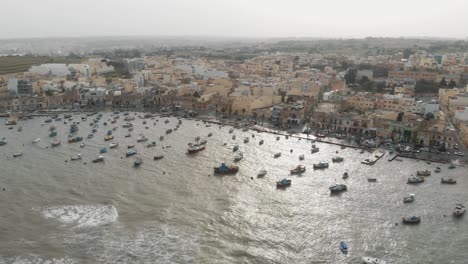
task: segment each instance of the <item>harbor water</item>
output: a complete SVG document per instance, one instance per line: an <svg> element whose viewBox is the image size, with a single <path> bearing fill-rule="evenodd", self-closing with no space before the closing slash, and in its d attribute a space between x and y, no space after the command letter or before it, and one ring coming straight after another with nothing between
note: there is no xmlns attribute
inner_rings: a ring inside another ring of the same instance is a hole
<svg viewBox="0 0 468 264"><path fill-rule="evenodd" d="M85 138L91 131L92 116L83 122L77 113L67 125L60 121L42 125L46 116L18 122L13 130L4 125L7 119L0 119L0 138L5 137L7 144L0 147L0 263L361 263L364 255L379 258L389 263L468 263L468 216L453 218L452 210L456 203L468 204L468 169L461 167L448 170L448 165L405 159L401 162L387 162L388 154L371 166L360 163L372 153L315 142L321 151L311 154L311 141L292 137L276 139L277 135L237 129L229 133L230 126L207 125L200 121L183 119L180 128L169 134L164 132L177 126L176 117L141 119L134 115L132 137L123 137L128 133L122 114L115 124L109 123L113 116L105 112L93 139ZM232 148L236 143L245 156L238 162L239 172L235 175L213 176L213 167L222 162L234 164ZM197 136L208 141L205 150L193 155L186 155L187 145ZM83 136L84 148L78 143L67 143L69 126L72 121L79 122L77 135ZM426 168L433 172L422 184L406 185L407 178ZM345 183L349 190L336 195L330 195L329 187L335 183ZM50 125L56 126L61 145L51 148ZM422 216L419 225L402 225L402 216ZM275 182L284 178L292 179L292 186L277 190ZM306 172L301 175L289 175L289 171L299 164L306 166ZM128 159L125 155L129 144L134 144L138 154ZM330 168L314 171L313 163L330 162ZM442 176L457 179L456 185L440 184ZM118 127L113 133L114 141L104 141L104 135L114 127ZM340 252L339 242L345 240L349 247L347 255ZM403 204L403 198L410 193L415 194L415 202ZM331 158L338 155L344 157L344 162L332 163ZM140 133L149 138L148 142L136 143ZM144 161L138 168L132 165L137 156ZM104 163L91 163L99 155L104 155ZM70 161L70 157L80 153L83 160ZM264 168L268 172L264 177L258 178L257 173ZM107 154L98 154L101 147L108 147ZM110 142L120 143L118 147L109 149ZM156 147L145 147L151 141L157 141ZM152 160L158 154L164 154L164 159ZM341 179L345 170L349 173L348 179ZM437 165L443 170L439 173L433 173ZM367 182L368 177L376 178L377 182ZM277 151L283 154L277 158L272 157ZM12 157L17 152L24 153L19 157ZM303 154L306 158L300 162L298 157ZM245 137L249 137L249 143L243 143ZM41 138L36 144L31 141ZM266 143L259 145L261 138Z"/></svg>

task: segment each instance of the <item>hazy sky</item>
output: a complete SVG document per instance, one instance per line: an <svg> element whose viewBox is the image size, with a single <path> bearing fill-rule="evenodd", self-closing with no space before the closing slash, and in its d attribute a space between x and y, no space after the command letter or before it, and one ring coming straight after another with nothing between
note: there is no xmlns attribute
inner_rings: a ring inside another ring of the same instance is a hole
<svg viewBox="0 0 468 264"><path fill-rule="evenodd" d="M179 36L184 35L242 37L321 37L420 36L468 38L468 0L335 0L156 0L0 0L0 38L67 36L103 36L150 35Z"/></svg>

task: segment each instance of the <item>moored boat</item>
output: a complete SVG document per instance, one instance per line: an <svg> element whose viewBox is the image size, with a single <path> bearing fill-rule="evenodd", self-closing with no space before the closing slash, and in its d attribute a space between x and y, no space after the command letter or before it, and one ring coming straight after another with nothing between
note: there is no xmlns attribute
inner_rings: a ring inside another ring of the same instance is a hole
<svg viewBox="0 0 468 264"><path fill-rule="evenodd" d="M421 219L421 217L417 216L412 216L410 217L402 217L402 222L405 224L415 224L420 223Z"/></svg>
<svg viewBox="0 0 468 264"><path fill-rule="evenodd" d="M333 157L332 160L334 162L341 162L345 159L343 157L337 156L335 157Z"/></svg>
<svg viewBox="0 0 468 264"><path fill-rule="evenodd" d="M244 143L248 143L249 141L249 137L245 137L244 139Z"/></svg>
<svg viewBox="0 0 468 264"><path fill-rule="evenodd" d="M415 198L413 197L416 195L412 194L408 194L410 195L404 197L403 200L404 203L409 203L413 202Z"/></svg>
<svg viewBox="0 0 468 264"><path fill-rule="evenodd" d="M457 217L460 216L462 216L465 212L465 207L461 204L456 204L456 205L453 210L453 215Z"/></svg>
<svg viewBox="0 0 468 264"><path fill-rule="evenodd" d="M144 142L148 140L148 138L144 136L142 136L138 138L137 141L138 142Z"/></svg>
<svg viewBox="0 0 468 264"><path fill-rule="evenodd" d="M274 158L277 158L281 156L281 153L279 152L274 154Z"/></svg>
<svg viewBox="0 0 468 264"><path fill-rule="evenodd" d="M203 145L193 144L195 145L190 145L188 149L187 150L187 154L193 154L201 151L205 149L205 146Z"/></svg>
<svg viewBox="0 0 468 264"><path fill-rule="evenodd" d="M129 157L134 155L137 154L137 151L133 149L126 152L126 157Z"/></svg>
<svg viewBox="0 0 468 264"><path fill-rule="evenodd" d="M417 171L417 176L429 176L431 175L431 171L429 170L425 170L423 171Z"/></svg>
<svg viewBox="0 0 468 264"><path fill-rule="evenodd" d="M262 177L266 175L267 173L267 171L263 169L264 170L259 171L259 174L258 172L257 177Z"/></svg>
<svg viewBox="0 0 468 264"><path fill-rule="evenodd" d="M214 167L214 173L223 174L228 174L237 173L239 169L239 167L237 166L231 166L224 164L226 163L221 163L221 165L216 167Z"/></svg>
<svg viewBox="0 0 468 264"><path fill-rule="evenodd" d="M348 251L348 246L346 242L345 241L341 241L339 245L340 249L343 253L347 253Z"/></svg>
<svg viewBox="0 0 468 264"><path fill-rule="evenodd" d="M55 147L61 144L61 141L56 140L52 142L51 143L51 147Z"/></svg>
<svg viewBox="0 0 468 264"><path fill-rule="evenodd" d="M424 177L420 176L414 176L416 177L412 177L408 178L408 179L407 183L412 184L414 184L424 182Z"/></svg>
<svg viewBox="0 0 468 264"><path fill-rule="evenodd" d="M154 156L154 160L157 160L165 158L164 157L164 155L160 154L162 155L158 155Z"/></svg>
<svg viewBox="0 0 468 264"><path fill-rule="evenodd" d="M377 258L367 257L362 257L363 262L366 264L386 264L386 262L381 260Z"/></svg>
<svg viewBox="0 0 468 264"><path fill-rule="evenodd" d="M299 158L299 160L304 160L304 155L300 155Z"/></svg>
<svg viewBox="0 0 468 264"><path fill-rule="evenodd" d="M68 139L68 143L73 143L82 141L83 138L78 136L79 137L70 138Z"/></svg>
<svg viewBox="0 0 468 264"><path fill-rule="evenodd" d="M281 180L276 182L277 189L278 188L282 188L291 186L292 180L284 178L284 179Z"/></svg>
<svg viewBox="0 0 468 264"><path fill-rule="evenodd" d="M38 143L40 140L40 138L36 138L38 139L35 139L31 142L35 143Z"/></svg>
<svg viewBox="0 0 468 264"><path fill-rule="evenodd" d="M344 171L342 178L345 179L349 177L349 175L347 171L345 173Z"/></svg>
<svg viewBox="0 0 468 264"><path fill-rule="evenodd" d="M97 156L99 157L91 161L94 163L101 162L105 161L104 160L104 157L102 156Z"/></svg>
<svg viewBox="0 0 468 264"><path fill-rule="evenodd" d="M14 157L19 157L23 155L21 152L16 152L18 153L14 153L13 156Z"/></svg>
<svg viewBox="0 0 468 264"><path fill-rule="evenodd" d="M436 173L440 173L441 172L441 168L440 167L436 167L435 171Z"/></svg>
<svg viewBox="0 0 468 264"><path fill-rule="evenodd" d="M264 140L263 139L259 141L259 145L260 145L264 144Z"/></svg>
<svg viewBox="0 0 468 264"><path fill-rule="evenodd" d="M81 154L77 154L76 156L72 156L71 158L72 162L74 160L81 160L82 159Z"/></svg>
<svg viewBox="0 0 468 264"><path fill-rule="evenodd" d="M342 192L347 190L347 186L344 184L336 184L330 187L329 186L329 190L332 192L330 193L337 193Z"/></svg>
<svg viewBox="0 0 468 264"><path fill-rule="evenodd" d="M322 169L330 167L328 166L330 165L326 162L318 162L320 163L313 164L313 168L316 169Z"/></svg>
<svg viewBox="0 0 468 264"><path fill-rule="evenodd" d="M452 178L450 178L442 177L441 179L441 183L446 184L456 184L456 180Z"/></svg>
<svg viewBox="0 0 468 264"><path fill-rule="evenodd" d="M367 177L367 181L370 182L377 182L377 179L373 177L369 177L368 179Z"/></svg>
<svg viewBox="0 0 468 264"><path fill-rule="evenodd" d="M290 174L301 174L305 172L306 171L306 167L302 165L298 165L297 167L291 170L290 169Z"/></svg>
<svg viewBox="0 0 468 264"><path fill-rule="evenodd" d="M156 146L156 142L154 141L151 142L146 145L147 148L154 147Z"/></svg>
<svg viewBox="0 0 468 264"><path fill-rule="evenodd" d="M114 136L112 135L106 135L104 138L105 141L109 141L114 139Z"/></svg>
<svg viewBox="0 0 468 264"><path fill-rule="evenodd" d="M106 147L102 147L100 150L100 153L107 153L107 148Z"/></svg>
<svg viewBox="0 0 468 264"><path fill-rule="evenodd" d="M140 158L136 158L133 163L134 165L134 167L136 167L140 166L143 162L144 161Z"/></svg>
<svg viewBox="0 0 468 264"><path fill-rule="evenodd" d="M236 162L242 160L243 158L244 157L242 152L241 151L237 151L234 156L233 160Z"/></svg>
<svg viewBox="0 0 468 264"><path fill-rule="evenodd" d="M119 144L115 142L112 142L109 146L109 148L112 148L110 149L115 148L119 146Z"/></svg>

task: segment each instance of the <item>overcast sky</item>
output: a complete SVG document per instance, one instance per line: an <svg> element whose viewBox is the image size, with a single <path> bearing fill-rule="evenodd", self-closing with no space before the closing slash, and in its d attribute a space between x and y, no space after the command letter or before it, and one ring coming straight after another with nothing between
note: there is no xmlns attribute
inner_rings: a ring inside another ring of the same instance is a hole
<svg viewBox="0 0 468 264"><path fill-rule="evenodd" d="M140 35L163 36L214 36L237 37L347 37L390 36L394 37L407 36L447 37L468 38L468 0L348 0L125 0L0 0L0 38L83 36L127 36Z"/></svg>

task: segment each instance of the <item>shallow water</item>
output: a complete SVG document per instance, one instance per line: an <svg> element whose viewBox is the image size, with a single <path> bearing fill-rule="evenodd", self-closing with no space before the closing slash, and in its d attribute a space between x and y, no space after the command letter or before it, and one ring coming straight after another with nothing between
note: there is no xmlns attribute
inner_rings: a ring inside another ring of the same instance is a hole
<svg viewBox="0 0 468 264"><path fill-rule="evenodd" d="M379 257L390 263L467 263L468 225L466 216L455 220L450 212L457 201L467 204L467 169L460 167L448 171L447 165L429 164L406 159L402 162L387 162L387 155L372 166L361 165L360 161L368 157L370 153L360 154L358 150L319 143L320 152L311 154L309 141L293 138L276 140L276 135L235 130L236 140L232 140L228 127L206 126L201 122L186 119L178 130L166 136L165 131L176 126L177 118L162 118L154 125L155 120L147 119L148 130L139 118L132 122L135 127L131 138L125 138L128 129L122 128L123 116L114 124L102 125L111 115L105 114L93 139L85 139L91 131L89 124L94 116L83 123L77 114L73 120L81 122L77 135L84 137L85 147L80 149L79 143L67 144L68 126L58 121L41 127L44 117L19 122L24 131L8 130L5 125L0 125L0 137L6 137L8 144L0 147L0 187L6 189L0 192L0 263L359 263L362 256ZM234 155L231 148L238 143L245 158L239 162L240 170L236 176L213 176L212 167L222 161L231 162ZM103 139L107 131L115 126L120 127L113 133L120 146L105 153L105 163L91 163L99 154L99 149L110 144ZM418 170L442 166L441 174L432 173L421 185L407 185L405 179ZM185 155L186 147L197 135L208 140L206 150L192 156ZM133 144L145 162L138 168L133 167L134 157L125 158L128 144ZM56 125L62 145L50 148L49 125ZM401 217L407 215L422 215L422 221L418 226L401 225ZM349 188L347 192L331 196L328 187L336 182L345 182ZM307 171L301 176L288 176L290 170L299 164L306 165ZM292 186L284 190L277 189L275 182L285 177L292 179ZM440 185L440 176L452 176L459 182L455 185ZM312 164L320 161L330 161L330 167L324 170L312 170ZM417 200L410 204L403 204L402 197L413 192ZM348 243L349 252L346 256L338 250L341 239ZM337 152L346 159L340 163L331 163L331 159ZM135 143L140 132L151 139L145 143ZM82 153L83 161L70 161L70 156ZM264 178L257 178L256 174L263 168L269 172ZM157 140L157 147L145 148L145 144ZM152 160L155 154L165 154L165 159ZM24 152L22 157L12 158L13 152ZM341 177L346 169L350 177L344 181ZM378 178L374 184L366 181L370 176ZM283 152L281 157L273 159L274 152ZM249 144L242 143L245 136L251 137ZM265 145L258 146L259 139L265 139ZM33 145L32 140L39 137L41 141ZM304 162L297 158L305 153Z"/></svg>

